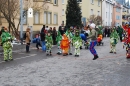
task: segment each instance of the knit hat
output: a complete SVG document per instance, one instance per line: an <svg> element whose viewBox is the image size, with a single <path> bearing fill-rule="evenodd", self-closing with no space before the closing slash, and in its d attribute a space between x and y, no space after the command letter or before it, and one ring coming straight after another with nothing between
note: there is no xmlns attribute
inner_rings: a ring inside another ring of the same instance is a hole
<svg viewBox="0 0 130 86"><path fill-rule="evenodd" d="M90 25L90 27L95 28L96 25L93 23Z"/></svg>

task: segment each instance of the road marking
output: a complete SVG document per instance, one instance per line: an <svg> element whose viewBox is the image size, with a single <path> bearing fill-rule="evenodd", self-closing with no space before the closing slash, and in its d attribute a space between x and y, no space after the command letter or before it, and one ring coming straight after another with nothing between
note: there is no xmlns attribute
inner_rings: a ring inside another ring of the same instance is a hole
<svg viewBox="0 0 130 86"><path fill-rule="evenodd" d="M32 54L28 56L26 56L19 58L13 59L15 60L13 61L18 60L30 57L35 56L38 54ZM0 64L5 62L6 61L1 61Z"/></svg>

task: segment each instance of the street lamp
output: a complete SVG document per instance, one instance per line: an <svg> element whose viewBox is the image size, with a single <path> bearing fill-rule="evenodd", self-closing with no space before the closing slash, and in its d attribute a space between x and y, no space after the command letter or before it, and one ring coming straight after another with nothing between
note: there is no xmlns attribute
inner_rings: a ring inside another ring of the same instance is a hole
<svg viewBox="0 0 130 86"><path fill-rule="evenodd" d="M21 44L23 44L23 0L20 0L20 34Z"/></svg>

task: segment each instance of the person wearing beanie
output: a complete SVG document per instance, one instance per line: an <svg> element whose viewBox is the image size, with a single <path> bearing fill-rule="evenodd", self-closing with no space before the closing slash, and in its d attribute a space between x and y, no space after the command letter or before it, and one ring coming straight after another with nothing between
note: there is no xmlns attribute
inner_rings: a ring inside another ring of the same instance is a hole
<svg viewBox="0 0 130 86"><path fill-rule="evenodd" d="M7 28L5 28L1 30L2 32L1 36L2 44L4 52L4 61L8 61L8 60L12 61L13 60L12 55L12 47L11 40L13 40L13 38L9 32L8 33Z"/></svg>
<svg viewBox="0 0 130 86"><path fill-rule="evenodd" d="M96 60L98 57L98 55L94 47L95 47L96 44L97 46L97 31L95 29L95 24L93 23L91 24L89 30L90 28L90 33L88 37L87 38L87 39L91 39L90 44L90 48L89 46L90 51L94 56L93 60Z"/></svg>

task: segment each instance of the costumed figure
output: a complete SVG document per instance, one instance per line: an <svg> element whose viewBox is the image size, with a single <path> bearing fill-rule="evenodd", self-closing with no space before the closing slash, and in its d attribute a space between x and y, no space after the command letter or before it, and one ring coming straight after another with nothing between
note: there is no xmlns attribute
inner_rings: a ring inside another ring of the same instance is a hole
<svg viewBox="0 0 130 86"><path fill-rule="evenodd" d="M88 37L86 38L91 40L90 43L90 48L89 46L90 51L94 56L93 60L96 60L98 57L98 55L94 47L97 45L97 31L95 29L95 24L93 23L91 24L89 30L90 28L90 33Z"/></svg>
<svg viewBox="0 0 130 86"><path fill-rule="evenodd" d="M75 31L75 36L73 38L73 44L75 48L75 54L74 52L75 57L79 57L80 53L80 48L82 45L82 40L80 36L80 34L78 30Z"/></svg>
<svg viewBox="0 0 130 86"><path fill-rule="evenodd" d="M48 32L45 38L46 46L46 55L51 55L51 51L53 43L53 40L50 32Z"/></svg>
<svg viewBox="0 0 130 86"><path fill-rule="evenodd" d="M101 45L105 44L102 42L103 38L103 36L102 27L100 25L98 28L98 33L97 42L97 46L103 44Z"/></svg>
<svg viewBox="0 0 130 86"><path fill-rule="evenodd" d="M8 33L7 28L3 28L5 29L2 29L1 40L2 38L2 44L4 52L4 61L12 60L11 61L13 60L12 55L12 47L13 47L11 43L11 40L13 40L13 38L9 32Z"/></svg>
<svg viewBox="0 0 130 86"><path fill-rule="evenodd" d="M63 56L67 56L69 51L69 47L70 43L69 42L69 38L64 34L63 33L62 39L60 45L62 50Z"/></svg>
<svg viewBox="0 0 130 86"><path fill-rule="evenodd" d="M126 47L126 58L129 59L130 59L130 29L129 24L128 26L127 24L123 26L124 30L123 39L124 44L123 47L123 49L125 45Z"/></svg>
<svg viewBox="0 0 130 86"><path fill-rule="evenodd" d="M111 49L110 53L112 53L116 54L116 44L118 43L119 37L119 36L115 28L113 28L110 36L110 43Z"/></svg>
<svg viewBox="0 0 130 86"><path fill-rule="evenodd" d="M72 47L73 45L72 40L73 36L70 29L69 29L65 32L67 33L65 33L69 40L69 45L70 43L69 48L69 55L72 55ZM72 28L72 27L71 26L71 28Z"/></svg>
<svg viewBox="0 0 130 86"><path fill-rule="evenodd" d="M120 39L121 43L122 41L122 40L123 28L120 26L118 26L117 31L119 35Z"/></svg>
<svg viewBox="0 0 130 86"><path fill-rule="evenodd" d="M61 46L60 45L62 38L62 36L60 32L58 30L58 34L56 38L57 43L58 47L58 54L57 52L58 55L62 54Z"/></svg>

